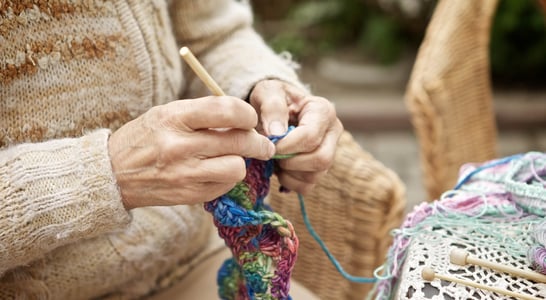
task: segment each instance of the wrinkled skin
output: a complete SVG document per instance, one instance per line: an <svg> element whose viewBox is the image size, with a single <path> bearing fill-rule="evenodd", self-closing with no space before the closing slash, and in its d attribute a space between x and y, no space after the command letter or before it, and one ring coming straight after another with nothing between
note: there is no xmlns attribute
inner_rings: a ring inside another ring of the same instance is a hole
<svg viewBox="0 0 546 300"><path fill-rule="evenodd" d="M285 82L274 80L266 80L257 83L250 96L250 104L235 97L217 96L174 101L167 104L154 107L133 121L129 122L112 134L108 145L113 170L126 208L161 205L193 204L209 201L227 192L246 176L244 157L267 160L275 154L298 154L291 158L279 161L280 169L277 174L282 185L289 189L305 194L310 191L317 181L331 166L335 152L336 145L343 128L336 115L333 105L326 99L311 95ZM289 124L297 124L297 128L275 145L263 135L282 135L287 129Z"/></svg>

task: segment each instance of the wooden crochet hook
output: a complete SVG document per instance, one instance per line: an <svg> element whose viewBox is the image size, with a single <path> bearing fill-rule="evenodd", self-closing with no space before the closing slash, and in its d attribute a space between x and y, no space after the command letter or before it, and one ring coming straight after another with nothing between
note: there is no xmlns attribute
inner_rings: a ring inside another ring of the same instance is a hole
<svg viewBox="0 0 546 300"><path fill-rule="evenodd" d="M190 49L186 47L182 47L179 51L179 53L185 61L191 68L194 72L211 92L214 96L224 96L226 95L221 88L198 60L193 54ZM230 128L216 128L213 130L220 131L226 131Z"/></svg>
<svg viewBox="0 0 546 300"><path fill-rule="evenodd" d="M194 55L189 48L184 46L179 51L180 55L212 93L213 95L218 96L224 96L226 95L219 85L216 82L199 61ZM229 130L229 128L215 128L220 131ZM251 129L254 131L256 129Z"/></svg>
<svg viewBox="0 0 546 300"><path fill-rule="evenodd" d="M226 95L219 85L218 85L193 54L188 47L182 47L179 51L179 53L186 62L192 69L196 74L212 93L216 96L224 96Z"/></svg>
<svg viewBox="0 0 546 300"><path fill-rule="evenodd" d="M423 279L428 281L432 281L437 278L445 281L449 281L483 290L489 291L504 295L527 300L541 300L539 298L529 295L517 293L512 291L500 288L485 285L471 281L458 278L446 275L436 274L433 269L427 267L423 267L421 275Z"/></svg>
<svg viewBox="0 0 546 300"><path fill-rule="evenodd" d="M476 265L507 273L517 277L521 277L538 282L542 283L546 283L546 275L541 274L533 271L520 269L515 267L477 258L472 256L466 251L462 249L457 248L453 248L450 253L450 262L457 265L464 266L468 264Z"/></svg>

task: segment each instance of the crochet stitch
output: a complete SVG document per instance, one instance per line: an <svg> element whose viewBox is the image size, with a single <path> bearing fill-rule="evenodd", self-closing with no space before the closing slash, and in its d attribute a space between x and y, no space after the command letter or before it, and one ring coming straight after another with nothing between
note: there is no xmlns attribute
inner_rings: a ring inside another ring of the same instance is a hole
<svg viewBox="0 0 546 300"><path fill-rule="evenodd" d="M277 213L274 212L263 202L269 191L269 181L274 169L274 160L264 161L252 159L246 159L247 175L243 181L238 183L231 191L212 201L205 203L205 209L213 215L215 225L218 229L219 235L231 250L233 257L225 261L218 273L219 296L223 299L291 299L288 294L290 285L290 276L296 260L299 243L292 224ZM269 137L274 143L285 135Z"/></svg>

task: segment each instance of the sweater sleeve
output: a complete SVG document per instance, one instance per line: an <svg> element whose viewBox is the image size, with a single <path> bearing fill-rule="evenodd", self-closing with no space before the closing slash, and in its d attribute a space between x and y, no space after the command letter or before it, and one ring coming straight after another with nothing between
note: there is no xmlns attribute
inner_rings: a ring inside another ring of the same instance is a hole
<svg viewBox="0 0 546 300"><path fill-rule="evenodd" d="M41 143L16 145L0 151L0 274L16 266L27 264L60 246L79 240L90 238L122 228L129 223L130 218L123 206L111 167L107 149L109 131L104 129L96 131L78 138L52 140Z"/></svg>
<svg viewBox="0 0 546 300"><path fill-rule="evenodd" d="M289 58L276 55L265 43L252 27L252 13L248 1L222 0L196 0L178 1L174 0L170 11L175 35L180 46L186 46L190 48L215 80L224 90L227 94L245 99L256 82L266 79L277 79L289 82L303 88L294 69L295 64ZM189 87L189 93L194 96L201 94L205 91L204 85L198 80L190 80ZM187 73L188 78L194 78L193 74Z"/></svg>

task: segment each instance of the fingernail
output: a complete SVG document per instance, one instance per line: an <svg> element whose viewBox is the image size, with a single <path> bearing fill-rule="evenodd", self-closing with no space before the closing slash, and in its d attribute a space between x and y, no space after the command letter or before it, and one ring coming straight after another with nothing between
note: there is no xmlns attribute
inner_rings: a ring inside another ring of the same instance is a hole
<svg viewBox="0 0 546 300"><path fill-rule="evenodd" d="M284 134L286 130L284 126L281 122L277 121L274 121L270 123L269 130L271 135L280 135Z"/></svg>

